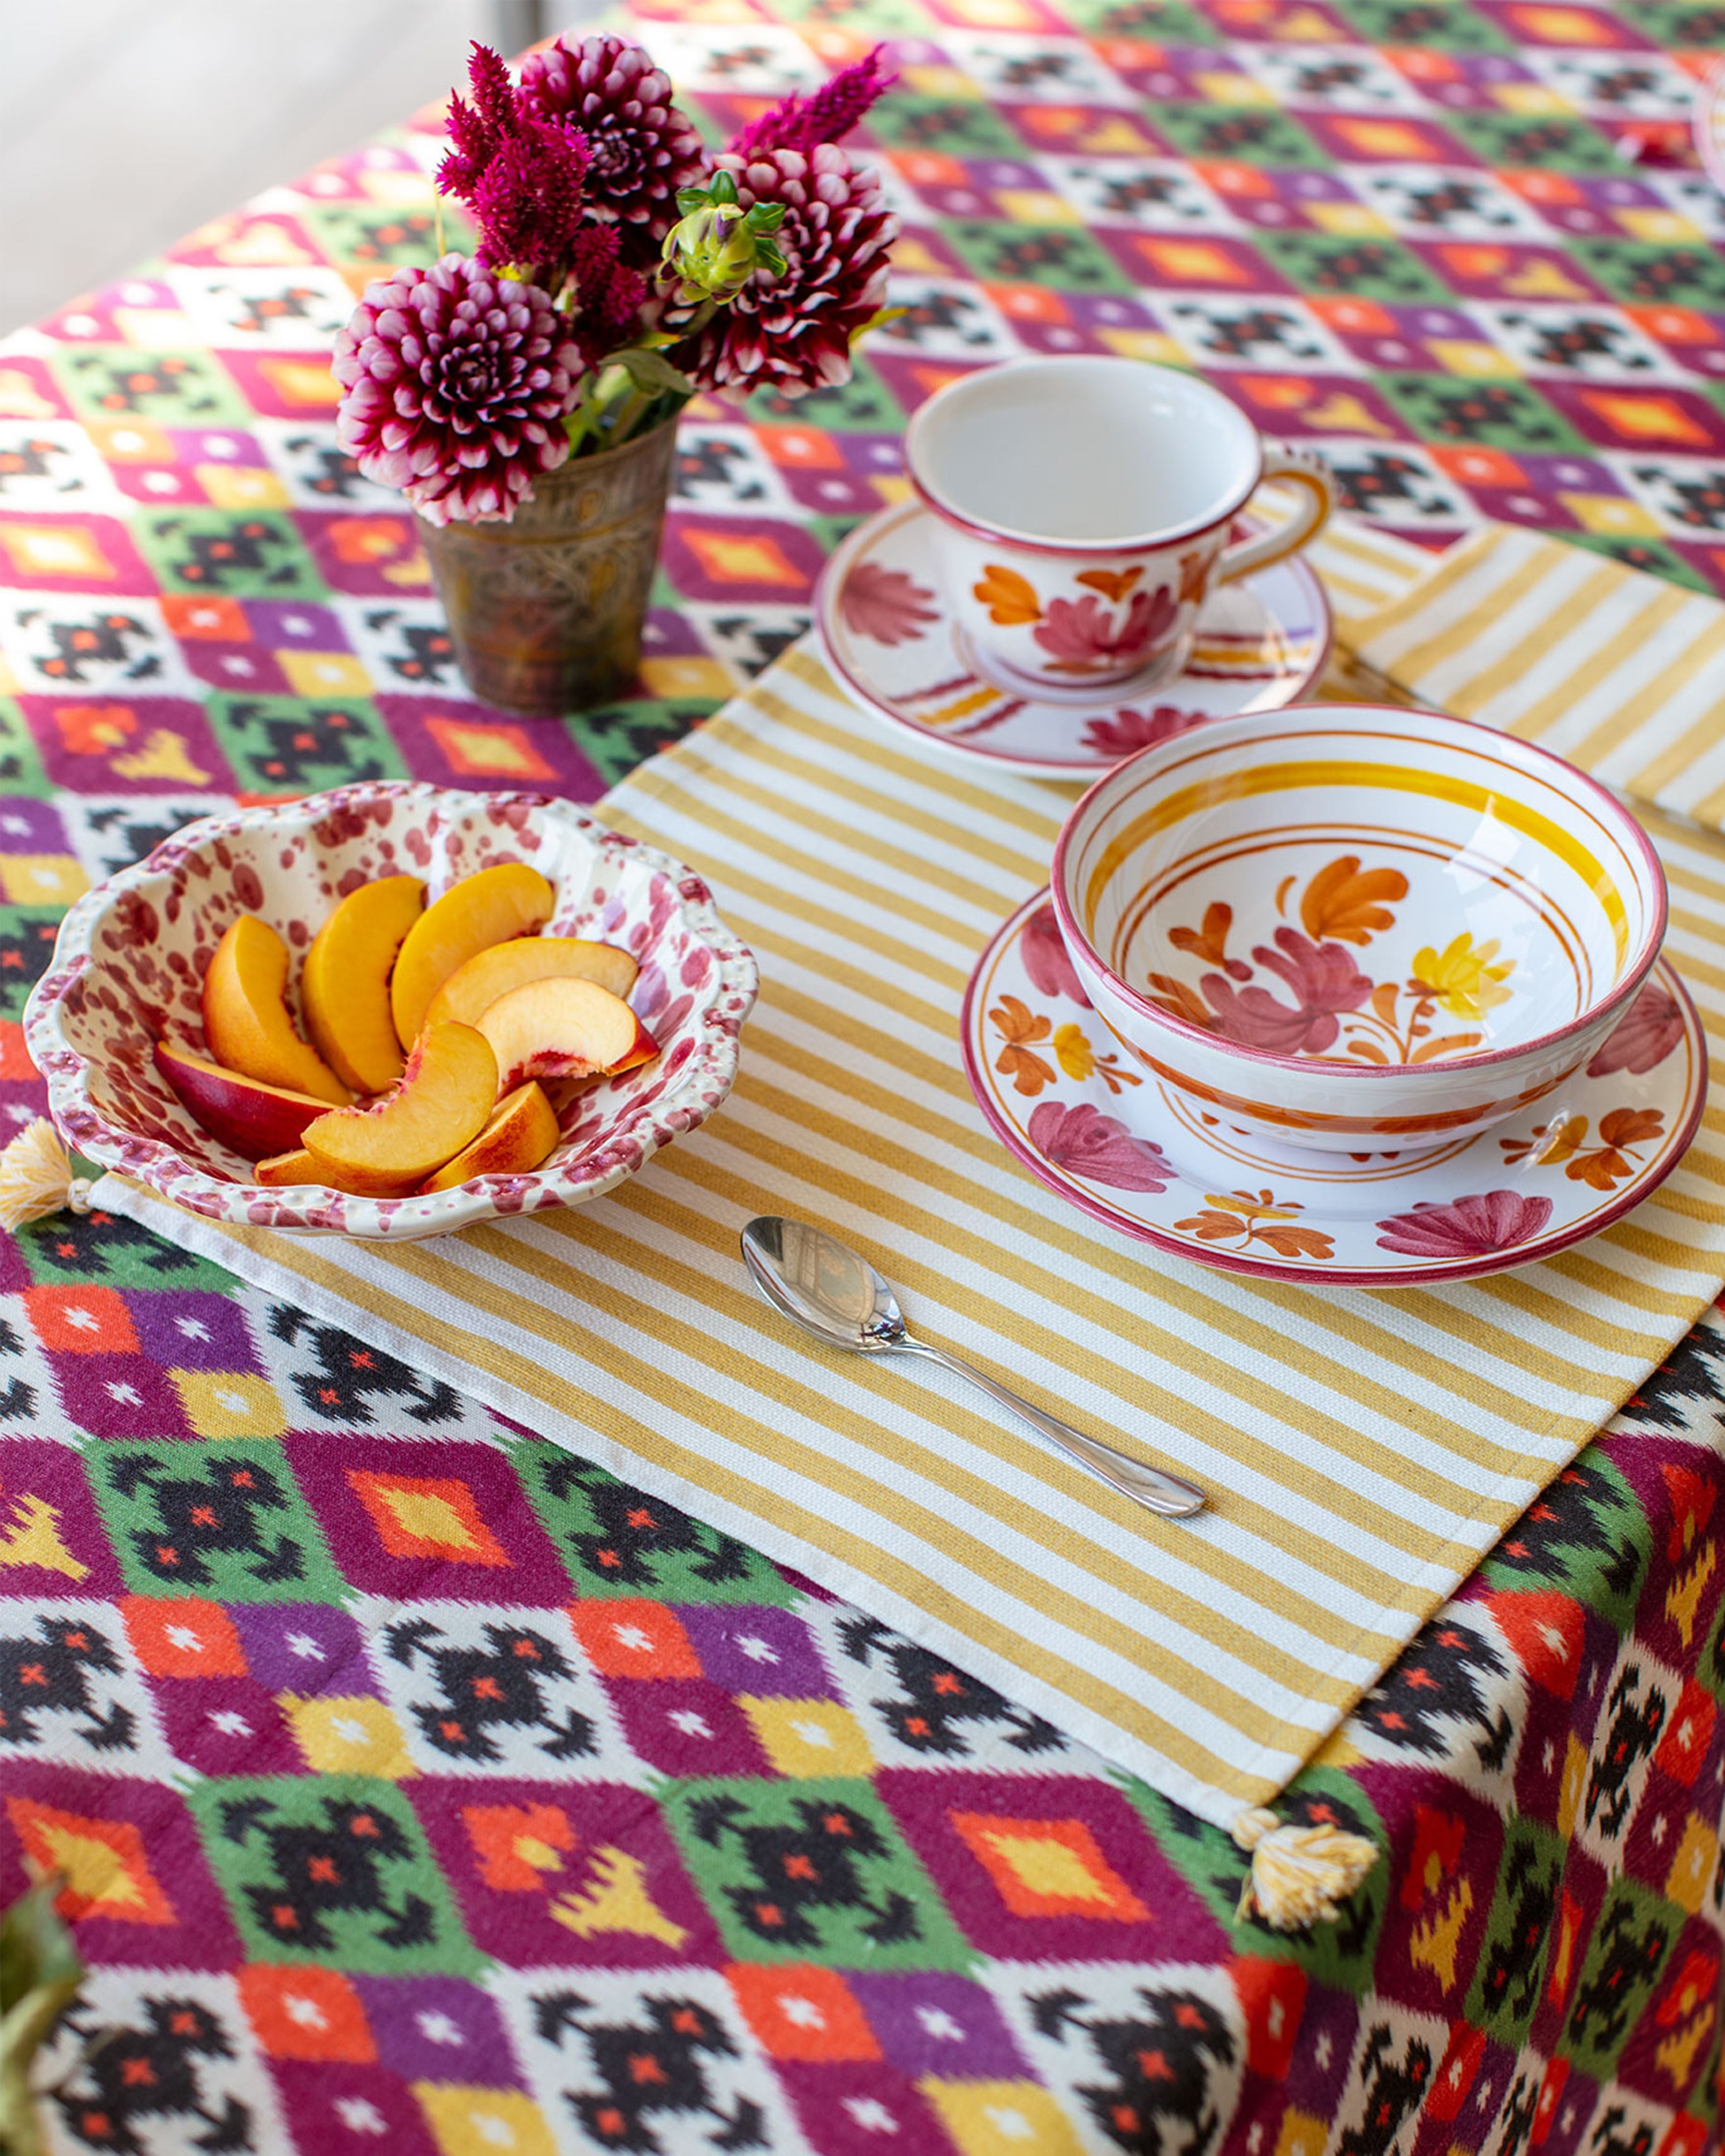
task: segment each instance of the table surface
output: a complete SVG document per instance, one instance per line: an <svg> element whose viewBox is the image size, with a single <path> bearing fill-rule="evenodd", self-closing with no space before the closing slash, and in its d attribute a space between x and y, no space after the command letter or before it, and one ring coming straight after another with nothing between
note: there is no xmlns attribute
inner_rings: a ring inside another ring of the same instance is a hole
<svg viewBox="0 0 1725 2156"><path fill-rule="evenodd" d="M57 1868L93 1978L49 2064L60 2148L465 2156L597 2148L1042 2156L1098 2151L1694 2156L1713 2139L1720 2071L1725 1581L1716 1553L1725 1337L1710 1320L1531 1512L1287 1794L1284 1813L1371 1833L1388 1856L1334 1925L1287 1939L1235 1912L1245 1863L1229 1843L968 1678L721 1537L118 1219L92 1213L0 1241L0 1897ZM803 630L819 560L855 518L898 496L903 417L950 372L1019 350L1109 350L1199 364L1269 431L1321 444L1355 511L1424 539L1489 516L1532 522L1712 592L1725 579L1725 206L1683 156L1686 100L1725 27L1718 0L1192 0L725 2L642 28L716 136L878 33L897 38L904 81L865 131L905 212L896 321L839 393L691 413L639 696L557 726L496 719L464 696L409 520L335 449L327 341L368 274L431 253L434 119L268 195L0 352L0 1111L21 1121L40 1104L17 1019L66 902L213 799L292 794L371 775L556 789L583 799L702 717Z"/></svg>

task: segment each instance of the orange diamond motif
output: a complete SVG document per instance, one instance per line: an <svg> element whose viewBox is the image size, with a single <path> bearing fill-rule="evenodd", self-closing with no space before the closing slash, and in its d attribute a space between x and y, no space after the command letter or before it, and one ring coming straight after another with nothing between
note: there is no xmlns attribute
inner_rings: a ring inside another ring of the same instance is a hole
<svg viewBox="0 0 1725 2156"><path fill-rule="evenodd" d="M1335 116L1331 123L1361 156L1414 162L1430 162L1432 154L1430 143L1417 126L1402 121Z"/></svg>
<svg viewBox="0 0 1725 2156"><path fill-rule="evenodd" d="M1086 1917L1106 1922L1144 1922L1153 1914L1108 1863L1089 1827L1081 1820L1014 1818L990 1814L950 1813L952 1825L982 1865L1009 1910L1020 1917Z"/></svg>
<svg viewBox="0 0 1725 2156"><path fill-rule="evenodd" d="M763 534L730 534L697 526L684 526L681 535L709 578L719 583L768 583L800 592L807 588L806 575L790 561L775 538Z"/></svg>
<svg viewBox="0 0 1725 2156"><path fill-rule="evenodd" d="M547 1876L565 1871L563 1858L575 1851L578 1838L565 1812L555 1804L536 1804L464 1806L460 1815L485 1885L501 1892L542 1893L547 1890Z"/></svg>
<svg viewBox="0 0 1725 2156"><path fill-rule="evenodd" d="M1161 274L1178 284L1250 285L1255 273L1219 246L1194 240L1139 238L1137 247Z"/></svg>
<svg viewBox="0 0 1725 2156"><path fill-rule="evenodd" d="M548 781L556 778L556 770L539 754L522 727L494 721L475 725L452 719L429 717L424 724L454 772L464 777L493 776Z"/></svg>
<svg viewBox="0 0 1725 2156"><path fill-rule="evenodd" d="M15 1796L6 1800L8 1816L23 1845L32 1871L43 1878L59 1874L66 1881L54 1904L69 1922L90 1916L152 1927L176 1923L176 1911L151 1870L138 1830L128 1822L77 1815Z"/></svg>
<svg viewBox="0 0 1725 2156"><path fill-rule="evenodd" d="M384 1548L393 1556L434 1558L506 1568L512 1559L481 1521L473 1493L465 1483L455 1478L427 1478L351 1470L347 1479L370 1514Z"/></svg>
<svg viewBox="0 0 1725 2156"><path fill-rule="evenodd" d="M1711 446L1709 433L1671 398L1590 388L1580 393L1582 401L1618 434L1628 439L1689 444L1702 450Z"/></svg>

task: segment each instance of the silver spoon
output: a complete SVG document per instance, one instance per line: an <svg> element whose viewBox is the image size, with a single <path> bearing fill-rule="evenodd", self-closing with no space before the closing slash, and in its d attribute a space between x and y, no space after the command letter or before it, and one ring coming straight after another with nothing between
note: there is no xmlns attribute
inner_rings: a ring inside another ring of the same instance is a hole
<svg viewBox="0 0 1725 2156"><path fill-rule="evenodd" d="M1206 1494L1194 1486L1137 1461L1040 1409L972 1365L911 1335L891 1285L858 1254L821 1229L788 1218L760 1215L741 1233L742 1253L753 1283L768 1303L827 1345L860 1353L904 1352L921 1354L972 1381L997 1403L1021 1417L1045 1440L1120 1493L1162 1516L1189 1517L1204 1509Z"/></svg>

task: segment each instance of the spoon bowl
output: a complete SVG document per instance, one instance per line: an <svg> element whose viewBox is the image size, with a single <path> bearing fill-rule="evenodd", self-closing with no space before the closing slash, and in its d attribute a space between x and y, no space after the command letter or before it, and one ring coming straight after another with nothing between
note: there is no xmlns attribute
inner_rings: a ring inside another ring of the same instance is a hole
<svg viewBox="0 0 1725 2156"><path fill-rule="evenodd" d="M911 1335L891 1284L857 1252L817 1226L781 1216L760 1216L748 1223L740 1237L743 1258L752 1284L772 1306L825 1345L855 1353L901 1352L919 1354L965 1378L1031 1425L1045 1440L1120 1493L1163 1517L1187 1517L1204 1508L1206 1496L1198 1487L1132 1459L1049 1414L963 1360Z"/></svg>

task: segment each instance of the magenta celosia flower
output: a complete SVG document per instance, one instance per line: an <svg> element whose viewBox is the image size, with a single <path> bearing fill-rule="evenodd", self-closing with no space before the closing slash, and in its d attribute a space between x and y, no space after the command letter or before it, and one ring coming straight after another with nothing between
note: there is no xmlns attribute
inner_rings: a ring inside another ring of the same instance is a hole
<svg viewBox="0 0 1725 2156"><path fill-rule="evenodd" d="M782 273L757 270L737 295L667 356L702 388L743 393L765 383L793 398L850 378L851 341L877 316L886 297L888 249L899 228L875 171L856 168L845 150L821 143L806 153L789 148L766 151L747 161L727 151L716 162L733 176L742 210L762 202L783 204L785 215L772 237L786 264Z"/></svg>
<svg viewBox="0 0 1725 2156"><path fill-rule="evenodd" d="M883 71L880 62L883 47L876 45L861 59L839 70L807 99L793 94L749 124L727 146L731 152L747 161L773 149L790 149L809 155L819 144L839 142L897 78Z"/></svg>
<svg viewBox="0 0 1725 2156"><path fill-rule="evenodd" d="M638 340L648 285L639 273L619 259L620 228L614 224L588 224L575 236L562 304L567 311L569 328L589 365L595 365L620 347Z"/></svg>
<svg viewBox="0 0 1725 2156"><path fill-rule="evenodd" d="M547 293L534 285L492 277L459 254L448 254L429 270L403 266L369 287L337 339L332 370L343 388L336 436L370 478L402 490L432 523L507 519L538 474L555 470L568 455L568 442L562 424L586 362Z"/></svg>
<svg viewBox="0 0 1725 2156"><path fill-rule="evenodd" d="M590 152L581 132L560 118L543 116L517 92L499 54L475 43L470 68L472 103L453 98L449 122L452 146L438 171L439 190L466 203L479 230L478 259L491 269L516 264L554 294L561 285L573 238L590 214L583 194Z"/></svg>
<svg viewBox="0 0 1725 2156"><path fill-rule="evenodd" d="M569 44L562 40L523 60L521 85L521 101L542 119L577 126L588 146L586 199L593 218L619 226L622 260L630 266L646 267L676 217L675 191L703 177L706 157L696 125L672 101L670 80L640 45L611 33L599 33Z"/></svg>

